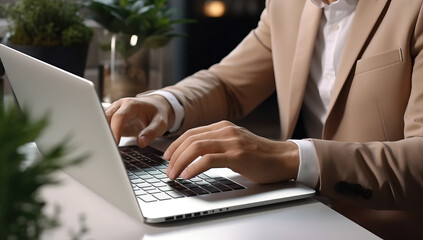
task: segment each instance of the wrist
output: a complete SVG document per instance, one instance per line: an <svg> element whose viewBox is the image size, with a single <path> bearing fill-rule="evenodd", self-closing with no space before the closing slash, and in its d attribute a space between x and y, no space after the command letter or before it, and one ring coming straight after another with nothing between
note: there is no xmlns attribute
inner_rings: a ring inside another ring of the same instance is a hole
<svg viewBox="0 0 423 240"><path fill-rule="evenodd" d="M173 109L171 105L164 96L160 95L153 95L152 98L155 98L158 103L159 112L163 112L161 113L165 116L167 116L167 130L168 130L174 125L175 119L175 114Z"/></svg>
<svg viewBox="0 0 423 240"><path fill-rule="evenodd" d="M183 107L175 96L170 92L162 90L157 90L147 94L148 95L156 95L163 99L165 103L166 108L166 112L165 113L168 117L168 124L167 128L168 132L173 133L179 130L182 124L183 119L185 114L184 112L184 108Z"/></svg>
<svg viewBox="0 0 423 240"><path fill-rule="evenodd" d="M278 160L279 164L277 169L275 169L281 177L278 181L284 181L294 179L294 181L297 177L300 163L299 156L299 148L295 143L287 141L274 141L275 145L273 149L275 149L274 155Z"/></svg>

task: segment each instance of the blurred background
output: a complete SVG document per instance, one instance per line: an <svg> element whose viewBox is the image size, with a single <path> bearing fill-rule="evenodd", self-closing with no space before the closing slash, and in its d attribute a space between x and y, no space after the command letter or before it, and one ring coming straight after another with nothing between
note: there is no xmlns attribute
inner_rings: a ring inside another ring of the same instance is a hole
<svg viewBox="0 0 423 240"><path fill-rule="evenodd" d="M170 85L175 83L199 70L208 68L213 64L218 62L238 45L238 44L249 32L256 27L262 11L265 6L265 0L196 0L192 1L180 0L168 0L168 4L176 10L175 19L186 18L193 19L197 22L190 24L176 25L175 32L185 33L186 37L179 37L172 39L171 43L163 48L163 55L162 60L163 66L162 81L158 87ZM268 126L268 130L261 134L273 138L278 138L279 132L274 129L279 127L276 99L274 94L257 110L244 121L240 121L240 125L244 125L251 130L254 126L250 124L258 121L265 122ZM103 30L97 23L91 20L85 22L94 29L95 34L90 45L85 74L85 78L92 80L97 87L99 80L99 51L98 42ZM0 36L4 36L7 32L7 21L1 17L0 20ZM0 0L0 3L6 3L14 0Z"/></svg>
<svg viewBox="0 0 423 240"><path fill-rule="evenodd" d="M170 0L167 2L177 10L174 18L186 18L195 19L196 23L192 24L178 25L175 31L185 33L187 37L174 38L171 43L164 50L164 69L163 84L166 85L172 84L197 71L206 68L219 61L226 55L256 26L265 4L265 0L197 0L193 1L179 0ZM96 82L96 73L98 65L98 55L96 46L98 38L94 37L91 44L88 59L86 77ZM7 30L7 23L3 18L0 23L0 33L3 37ZM101 30L95 22L87 21L87 24L93 27L98 34ZM6 3L11 2L14 0L0 0L0 3Z"/></svg>

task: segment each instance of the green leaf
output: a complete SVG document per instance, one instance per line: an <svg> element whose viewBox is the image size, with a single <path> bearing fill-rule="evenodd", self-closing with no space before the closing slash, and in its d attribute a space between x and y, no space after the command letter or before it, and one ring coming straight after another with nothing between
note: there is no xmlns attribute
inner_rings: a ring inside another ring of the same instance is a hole
<svg viewBox="0 0 423 240"><path fill-rule="evenodd" d="M17 0L11 3L2 5L1 11L10 23L9 29L12 35L9 40L15 44L32 45L42 45L46 46L55 45L63 45L64 41L70 44L79 44L89 42L92 36L92 32L90 28L84 25L84 20L79 13L79 9L80 5L64 0ZM66 39L63 39L63 32L70 28L77 28L82 32L73 31L66 34Z"/></svg>
<svg viewBox="0 0 423 240"><path fill-rule="evenodd" d="M58 225L57 216L49 216L45 215L43 209L46 203L39 197L39 191L41 187L50 184L58 184L58 181L52 177L51 173L68 166L80 163L87 156L83 156L73 159L66 159L65 157L69 150L66 143L70 139L65 139L49 152L31 161L27 161L28 159L20 149L23 146L37 139L44 129L48 124L47 118L43 118L35 121L30 119L28 111L20 111L14 106L5 108L0 104L0 140L3 144L0 144L0 239L39 239L43 231L54 227Z"/></svg>
<svg viewBox="0 0 423 240"><path fill-rule="evenodd" d="M119 33L131 35L137 35L139 39L137 47L142 47L143 43L147 47L161 47L169 43L172 38L178 36L182 36L182 34L177 34L173 33L173 27L177 24L193 23L194 21L187 19L171 19L176 11L167 5L167 0L110 0L106 1L92 0L86 5L92 13L91 17L109 31L113 33ZM118 50L122 55L126 56L135 51L127 44L120 44Z"/></svg>
<svg viewBox="0 0 423 240"><path fill-rule="evenodd" d="M128 4L128 0L120 0L119 3L120 6L123 7L127 6Z"/></svg>

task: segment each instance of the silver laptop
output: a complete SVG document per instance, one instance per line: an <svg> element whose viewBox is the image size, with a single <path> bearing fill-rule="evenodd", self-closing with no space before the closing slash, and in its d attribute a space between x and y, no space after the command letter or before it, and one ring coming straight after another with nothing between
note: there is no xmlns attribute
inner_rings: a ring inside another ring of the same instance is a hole
<svg viewBox="0 0 423 240"><path fill-rule="evenodd" d="M265 185L255 184L228 169L212 169L190 180L177 179L171 182L165 174L167 163L161 158L162 152L150 147L143 149L133 146L119 148L116 144L92 82L45 63L0 44L0 55L13 91L21 108L29 109L33 119L38 119L48 115L50 121L47 128L36 142L41 154L67 138L71 139L69 145L72 150L68 155L69 158L80 156L88 153L90 157L81 164L64 169L66 173L135 219L152 223L164 222L196 217L281 202L296 200L313 196L315 191L295 182L289 182Z"/></svg>

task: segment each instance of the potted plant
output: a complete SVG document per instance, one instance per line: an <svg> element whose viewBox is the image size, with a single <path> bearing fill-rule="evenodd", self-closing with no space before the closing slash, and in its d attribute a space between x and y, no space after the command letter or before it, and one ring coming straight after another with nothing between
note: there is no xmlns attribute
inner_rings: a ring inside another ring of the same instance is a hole
<svg viewBox="0 0 423 240"><path fill-rule="evenodd" d="M103 73L104 95L106 101L113 101L122 97L133 96L148 89L149 81L153 81L154 77L150 70L153 64L150 60L150 53L152 49L158 49L168 44L173 37L182 35L173 32L173 28L174 24L188 23L193 21L186 19L172 20L175 10L167 5L167 0L110 0L106 1L98 0L91 0L86 5L92 14L92 18L101 25L108 31L110 37L101 44L102 51L110 53L107 55L108 60L103 63L105 68ZM160 76L160 72L156 71L156 76Z"/></svg>
<svg viewBox="0 0 423 240"><path fill-rule="evenodd" d="M8 239L34 240L39 239L44 231L54 228L60 225L58 218L59 210L57 206L55 214L50 215L45 213L44 210L46 203L40 196L39 191L44 186L59 183L51 174L67 166L79 163L86 157L84 156L73 159L64 159L67 149L66 141L57 144L57 146L47 153L41 156L32 154L26 155L24 149L32 146L31 144L41 133L48 123L46 118L35 121L31 121L27 110L19 111L15 104L5 108L3 104L0 107L0 217L0 239L10 240Z"/></svg>
<svg viewBox="0 0 423 240"><path fill-rule="evenodd" d="M79 12L79 5L65 0L17 0L12 3L4 4L1 7L2 12L9 22L9 28L10 34L7 38L6 44L20 51L78 75L83 76L89 44L92 36L92 30L84 24L84 20Z"/></svg>

